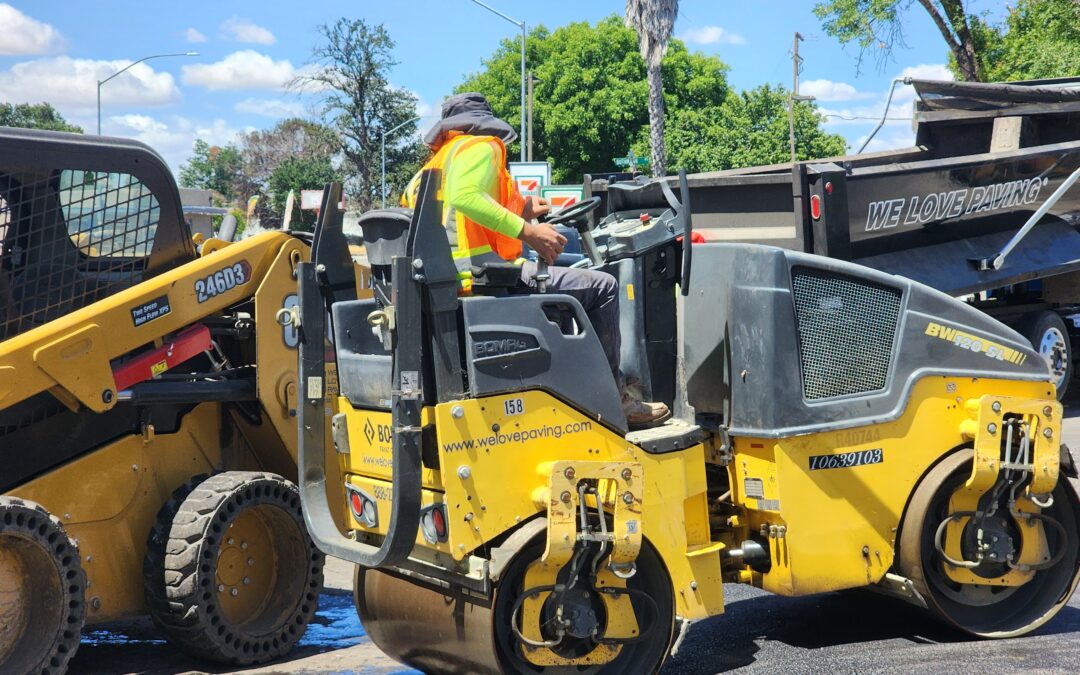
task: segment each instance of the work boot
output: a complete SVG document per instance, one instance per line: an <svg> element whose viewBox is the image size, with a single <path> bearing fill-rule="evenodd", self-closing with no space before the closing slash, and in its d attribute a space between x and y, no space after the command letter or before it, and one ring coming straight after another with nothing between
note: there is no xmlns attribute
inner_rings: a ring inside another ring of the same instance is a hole
<svg viewBox="0 0 1080 675"><path fill-rule="evenodd" d="M667 406L661 402L647 402L639 400L629 393L624 391L622 395L622 403L629 427L633 429L640 429L654 426L663 422L670 417L670 412Z"/></svg>

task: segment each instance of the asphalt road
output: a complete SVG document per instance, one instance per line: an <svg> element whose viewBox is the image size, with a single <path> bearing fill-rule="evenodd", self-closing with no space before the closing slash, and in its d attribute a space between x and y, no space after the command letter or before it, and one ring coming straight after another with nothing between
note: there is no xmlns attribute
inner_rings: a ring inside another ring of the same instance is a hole
<svg viewBox="0 0 1080 675"><path fill-rule="evenodd" d="M799 598L782 598L742 585L725 585L727 606L725 614L694 624L678 652L665 666L661 675L711 675L715 673L939 673L946 669L985 673L1076 673L1080 666L1080 593L1054 619L1035 633L1021 638L995 641L972 640L940 626L913 607L862 590ZM254 669L210 668L183 655L166 644L148 620L126 622L88 633L72 663L70 672L109 675L132 673L171 675L186 673L415 673L384 656L365 636L353 609L351 595L351 567L340 560L328 562L326 587L317 617L300 644L287 659ZM1067 407L1064 441L1080 452L1080 399Z"/></svg>

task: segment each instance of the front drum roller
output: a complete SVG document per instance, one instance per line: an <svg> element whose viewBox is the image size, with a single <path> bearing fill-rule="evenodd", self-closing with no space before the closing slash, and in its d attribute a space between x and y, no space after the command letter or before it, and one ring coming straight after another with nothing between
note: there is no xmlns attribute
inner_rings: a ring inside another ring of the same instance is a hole
<svg viewBox="0 0 1080 675"><path fill-rule="evenodd" d="M433 586L389 572L357 566L354 582L354 597L361 622L376 646L392 658L427 673L454 674L542 673L560 675L613 675L625 673L646 674L657 672L667 656L672 640L675 616L672 583L658 553L647 540L643 542L637 561L637 573L627 581L628 587L648 594L656 604L653 608L646 601L631 600L637 617L656 616L655 622L640 639L623 645L617 657L607 664L592 667L542 668L527 662L511 627L515 605L522 592L527 568L544 554L545 541L542 530L540 535L526 540L502 573L491 601L482 601L466 593Z"/></svg>
<svg viewBox="0 0 1080 675"><path fill-rule="evenodd" d="M317 550L304 528L298 488L277 474L231 471L181 486L159 514L158 522L149 539L143 575L150 615L172 643L195 656L218 662L245 665L267 661L287 654L301 637L316 610L322 585L323 554Z"/></svg>
<svg viewBox="0 0 1080 675"><path fill-rule="evenodd" d="M76 544L66 533L60 521L35 502L0 496L0 673L63 673L78 647L85 616L84 596L86 580Z"/></svg>
<svg viewBox="0 0 1080 675"><path fill-rule="evenodd" d="M935 533L947 514L950 497L971 476L973 451L967 448L948 456L930 471L915 491L903 520L900 538L899 563L901 574L909 578L927 603L929 610L947 623L963 631L980 637L999 638L1019 636L1032 631L1052 619L1068 601L1076 586L1080 567L1080 504L1070 482L1062 475L1053 493L1053 504L1041 512L1060 523L1069 536L1063 541L1058 527L1045 527L1049 551L1061 555L1060 560L1047 569L1036 571L1031 580L1021 586L1008 587L955 583L945 572L945 564L934 545Z"/></svg>

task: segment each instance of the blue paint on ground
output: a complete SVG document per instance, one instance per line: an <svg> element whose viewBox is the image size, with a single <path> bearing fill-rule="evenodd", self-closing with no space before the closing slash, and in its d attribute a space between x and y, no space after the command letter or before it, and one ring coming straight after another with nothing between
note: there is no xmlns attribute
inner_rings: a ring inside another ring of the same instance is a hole
<svg viewBox="0 0 1080 675"><path fill-rule="evenodd" d="M83 633L81 637L80 643L84 645L98 646L115 645L133 645L137 644L150 645L163 645L167 642L163 639L151 639L132 637L121 631L97 630L90 630Z"/></svg>
<svg viewBox="0 0 1080 675"><path fill-rule="evenodd" d="M326 649L340 649L358 644L366 634L359 620L351 595L345 594L337 595L323 594L320 598L319 609L298 644L302 646L313 646Z"/></svg>

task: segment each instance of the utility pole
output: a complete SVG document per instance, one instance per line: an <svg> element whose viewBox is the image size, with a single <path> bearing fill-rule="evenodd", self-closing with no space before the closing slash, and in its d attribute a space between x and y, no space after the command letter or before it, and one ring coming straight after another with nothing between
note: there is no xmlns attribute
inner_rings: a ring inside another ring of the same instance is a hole
<svg viewBox="0 0 1080 675"><path fill-rule="evenodd" d="M794 33L792 57L793 57L793 86L792 93L789 99L789 136L791 159L793 165L796 161L795 135L794 128L794 109L795 103L799 98L798 90L799 86L799 74L802 60L799 54L799 42L804 39L798 31Z"/></svg>
<svg viewBox="0 0 1080 675"><path fill-rule="evenodd" d="M528 134L527 153L527 162L533 162L533 120L534 100L533 89L535 78L531 70L529 71L527 79L527 89L528 99L527 120L528 126L527 130Z"/></svg>

